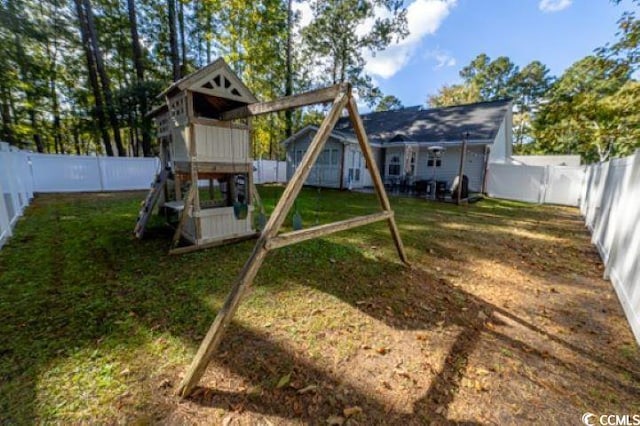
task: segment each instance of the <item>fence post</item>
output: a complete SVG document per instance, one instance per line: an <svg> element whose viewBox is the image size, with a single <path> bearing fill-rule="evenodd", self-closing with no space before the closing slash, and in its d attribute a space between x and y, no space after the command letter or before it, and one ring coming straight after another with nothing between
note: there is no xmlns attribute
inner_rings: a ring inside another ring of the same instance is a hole
<svg viewBox="0 0 640 426"><path fill-rule="evenodd" d="M12 236L12 231L10 222L9 213L6 203L4 194L5 194L2 183L2 179L0 179L0 248L6 239ZM6 169L4 155L0 145L0 169Z"/></svg>
<svg viewBox="0 0 640 426"><path fill-rule="evenodd" d="M98 173L99 179L100 191L104 193L105 189L103 174L103 165L100 156L96 156L97 161Z"/></svg>
<svg viewBox="0 0 640 426"><path fill-rule="evenodd" d="M549 167L548 165L544 167L544 172L542 178L540 187L539 200L539 204L544 204L546 200L547 194L547 189L549 184L550 172L550 165Z"/></svg>

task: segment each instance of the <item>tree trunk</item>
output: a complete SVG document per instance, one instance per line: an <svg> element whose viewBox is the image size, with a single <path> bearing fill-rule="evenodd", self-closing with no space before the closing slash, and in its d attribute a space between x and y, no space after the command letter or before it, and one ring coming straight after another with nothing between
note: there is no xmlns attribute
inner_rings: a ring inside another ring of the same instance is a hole
<svg viewBox="0 0 640 426"><path fill-rule="evenodd" d="M285 96L289 96L292 95L293 89L293 78L292 55L292 33L293 29L292 16L292 0L288 0L287 19L286 61L286 73ZM285 111L285 135L287 138L292 136L293 132L293 110L289 109Z"/></svg>
<svg viewBox="0 0 640 426"><path fill-rule="evenodd" d="M181 76L180 63L178 48L177 34L176 25L176 19L175 0L167 0L168 9L169 31L170 52L170 56L172 65L173 79L175 81L179 80Z"/></svg>
<svg viewBox="0 0 640 426"><path fill-rule="evenodd" d="M89 79L94 97L95 109L94 113L104 145L106 154L110 157L114 155L107 127L107 122L105 114L103 101L96 70L94 57L89 39L86 16L82 4L82 0L74 0L75 5L78 18L83 48L87 65Z"/></svg>
<svg viewBox="0 0 640 426"><path fill-rule="evenodd" d="M73 138L76 155L81 155L79 131L77 126L74 126L73 133Z"/></svg>
<svg viewBox="0 0 640 426"><path fill-rule="evenodd" d="M33 132L33 140L36 146L37 152L42 153L44 152L44 144L41 137L40 133L35 130L39 128L37 122L36 114L35 110L31 108L29 111L29 115Z"/></svg>
<svg viewBox="0 0 640 426"><path fill-rule="evenodd" d="M132 42L133 60L138 85L140 89L144 86L144 68L142 48L139 40L139 36L137 24L137 17L134 0L127 0L130 25L130 29ZM142 146L143 154L146 158L152 156L151 147L151 125L150 120L146 115L148 111L148 103L146 91L142 91L140 98L140 106L142 118ZM136 153L137 156L137 148Z"/></svg>
<svg viewBox="0 0 640 426"><path fill-rule="evenodd" d="M179 5L178 16L179 30L180 34L181 54L181 76L187 75L187 49L185 33L184 1L178 0Z"/></svg>
<svg viewBox="0 0 640 426"><path fill-rule="evenodd" d="M10 144L15 144L15 141L13 131L13 123L9 99L10 94L6 87L3 85L0 86L1 106L0 114L2 117L2 133L0 136L4 140Z"/></svg>
<svg viewBox="0 0 640 426"><path fill-rule="evenodd" d="M90 0L82 0L85 8L87 26L89 38L91 43L95 59L96 66L102 87L102 91L104 94L104 98L110 124L114 135L114 139L119 156L126 156L126 152L122 143L118 122L114 106L113 98L110 85L110 81L105 68L101 50L99 46L97 32L94 21L94 17L91 5Z"/></svg>

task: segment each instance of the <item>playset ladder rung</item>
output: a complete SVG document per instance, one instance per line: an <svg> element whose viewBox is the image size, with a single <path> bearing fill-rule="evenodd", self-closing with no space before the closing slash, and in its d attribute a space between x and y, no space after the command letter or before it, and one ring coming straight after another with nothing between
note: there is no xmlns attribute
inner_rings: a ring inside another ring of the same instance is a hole
<svg viewBox="0 0 640 426"><path fill-rule="evenodd" d="M148 221L154 207L158 200L168 176L168 169L163 169L155 178L144 202L138 216L134 231L135 236L139 239L142 238Z"/></svg>

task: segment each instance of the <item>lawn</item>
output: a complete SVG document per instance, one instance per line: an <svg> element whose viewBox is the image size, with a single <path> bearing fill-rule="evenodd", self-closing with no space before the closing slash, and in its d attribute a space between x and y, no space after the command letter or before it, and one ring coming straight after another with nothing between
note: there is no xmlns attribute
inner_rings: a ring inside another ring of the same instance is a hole
<svg viewBox="0 0 640 426"><path fill-rule="evenodd" d="M9 244L0 251L0 423L84 423L325 424L420 424L434 422L579 424L583 412L640 414L640 353L609 282L602 280L602 265L575 209L489 200L461 207L403 198L391 199L412 266L401 265L384 222L284 248L270 254L192 399L181 401L174 391L237 274L252 249L252 241L179 256L167 255L171 233L154 218L144 240L136 241L131 234L143 193L39 195L28 209ZM306 226L376 211L375 195L305 189L297 204ZM282 187L261 187L262 198L270 211Z"/></svg>

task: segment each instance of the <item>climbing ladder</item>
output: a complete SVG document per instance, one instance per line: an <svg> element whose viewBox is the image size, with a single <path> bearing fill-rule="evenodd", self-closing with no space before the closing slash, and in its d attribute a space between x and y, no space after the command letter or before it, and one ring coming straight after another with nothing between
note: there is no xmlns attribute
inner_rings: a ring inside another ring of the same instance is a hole
<svg viewBox="0 0 640 426"><path fill-rule="evenodd" d="M154 207L158 200L169 174L169 170L165 168L157 175L153 183L138 215L137 221L134 230L134 234L138 239L142 239L149 217L150 217Z"/></svg>

